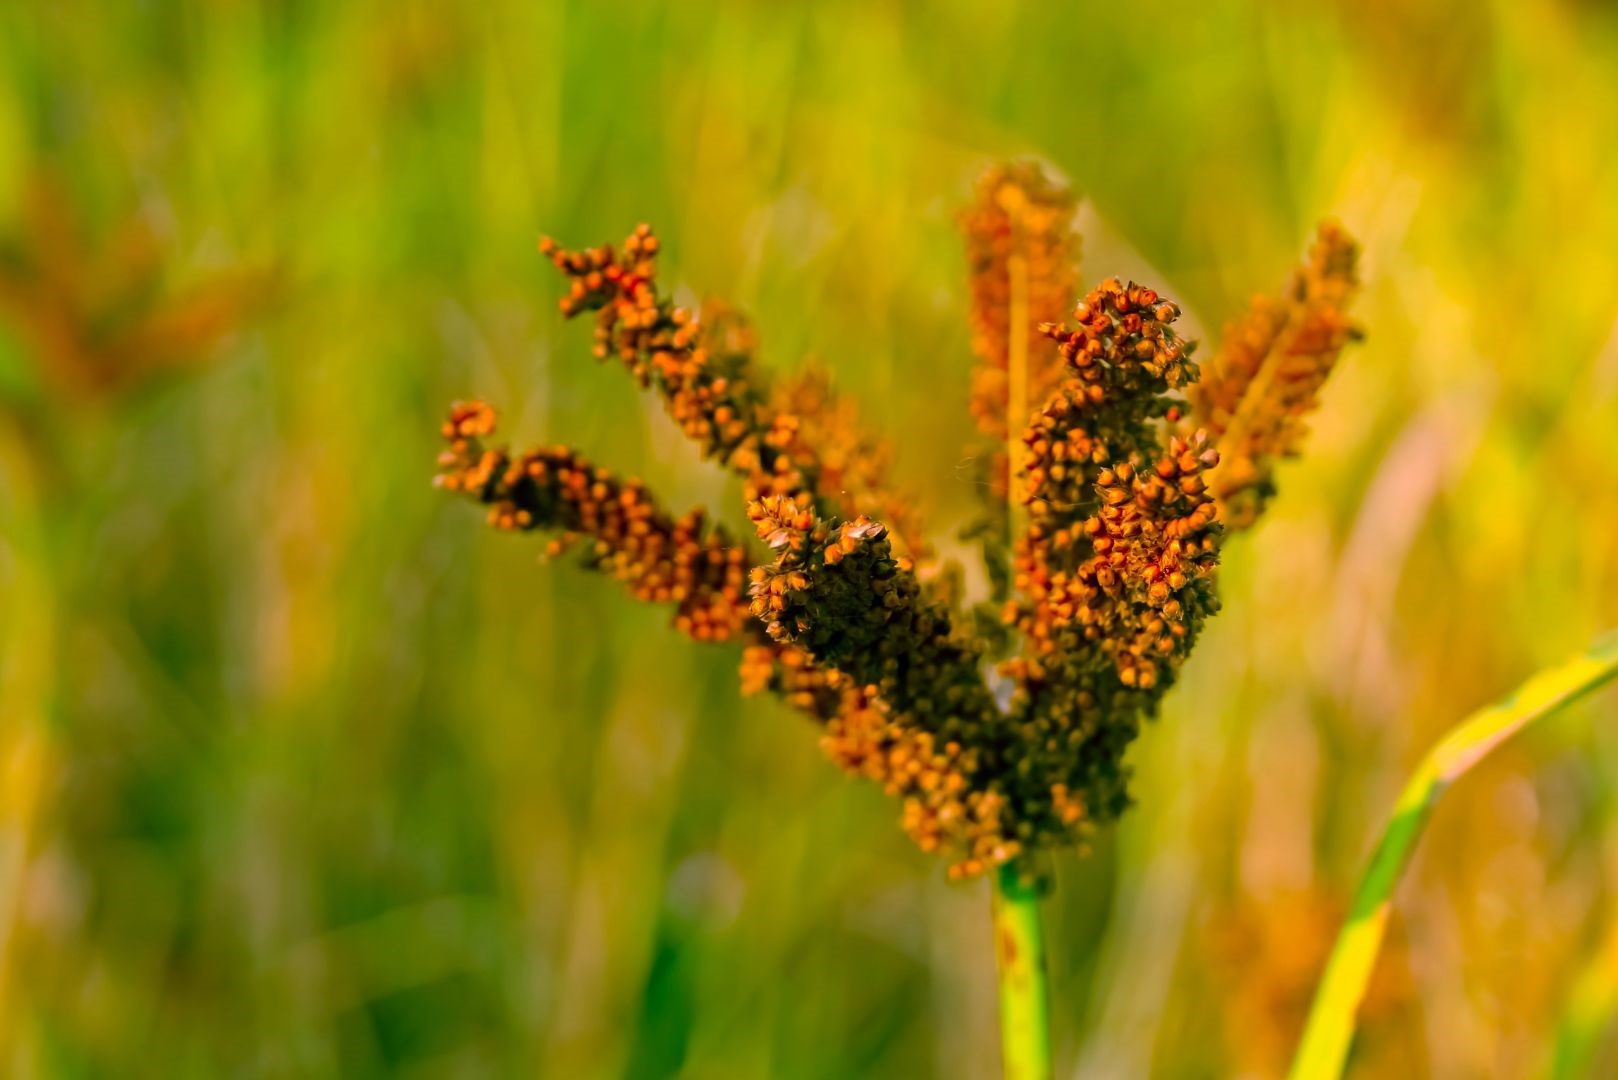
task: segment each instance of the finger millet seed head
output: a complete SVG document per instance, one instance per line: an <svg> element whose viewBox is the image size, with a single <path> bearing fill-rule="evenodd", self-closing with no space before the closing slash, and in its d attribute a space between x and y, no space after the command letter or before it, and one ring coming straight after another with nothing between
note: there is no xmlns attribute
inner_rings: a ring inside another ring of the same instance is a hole
<svg viewBox="0 0 1618 1080"><path fill-rule="evenodd" d="M1343 345L1358 336L1345 311L1355 288L1355 247L1340 227L1327 224L1281 299L1260 301L1228 331L1206 382L1174 327L1180 308L1150 287L1108 278L1074 302L1072 197L1033 166L1019 163L990 171L963 222L971 270L973 347L980 361L969 398L1000 479L984 489L1019 510L983 531L985 555L1001 572L1002 627L957 609L958 573L935 565L910 501L890 484L888 445L863 431L857 411L817 368L773 384L756 361L757 334L732 308L709 304L701 320L671 302L657 283L658 238L643 224L621 246L568 251L547 239L539 246L569 282L560 308L568 317L595 314L595 355L616 361L661 398L670 416L703 453L740 477L756 540L738 540L697 512L670 516L638 480L618 478L564 446L513 454L488 446L495 413L481 402L454 406L445 428L438 484L483 504L495 528L552 533L552 552L578 545L585 565L618 580L638 599L672 605L675 627L698 641L740 641L743 692L771 692L817 720L826 754L847 772L874 780L901 802L901 825L922 849L949 858L952 876L971 876L1033 850L1080 843L1129 804L1124 754L1143 720L1153 716L1218 603L1214 578L1226 529L1250 526L1274 492L1274 461L1298 451L1308 413ZM1013 384L1028 396L1023 416Z"/></svg>

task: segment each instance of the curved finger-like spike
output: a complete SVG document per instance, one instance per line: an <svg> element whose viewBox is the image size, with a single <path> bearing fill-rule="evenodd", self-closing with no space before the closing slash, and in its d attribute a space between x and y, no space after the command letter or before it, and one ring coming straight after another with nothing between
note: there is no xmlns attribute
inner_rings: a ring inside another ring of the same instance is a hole
<svg viewBox="0 0 1618 1080"><path fill-rule="evenodd" d="M545 530L554 533L547 552L555 557L574 544L582 546L585 565L625 584L636 599L675 605L674 626L698 641L723 641L737 637L749 623L745 586L750 554L721 528L708 528L701 510L675 518L664 512L640 480L618 478L567 447L537 448L518 455L481 443L495 431L495 412L483 402L456 404L442 431L449 445L440 458L439 487L472 497L487 506L490 525L503 530Z"/></svg>
<svg viewBox="0 0 1618 1080"><path fill-rule="evenodd" d="M1254 524L1275 491L1274 472L1277 462L1298 452L1307 432L1305 417L1318 406L1319 394L1345 346L1360 336L1346 309L1357 291L1358 247L1339 224L1323 223L1304 263L1279 297L1257 296L1245 314L1225 329L1220 351L1201 382L1189 394L1194 421L1215 439L1226 462L1210 480L1229 527L1242 530Z"/></svg>

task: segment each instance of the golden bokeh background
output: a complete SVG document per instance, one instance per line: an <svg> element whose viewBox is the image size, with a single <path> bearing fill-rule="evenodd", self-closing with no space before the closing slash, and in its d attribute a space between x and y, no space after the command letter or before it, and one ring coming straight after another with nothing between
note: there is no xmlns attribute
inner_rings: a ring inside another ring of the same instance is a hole
<svg viewBox="0 0 1618 1080"><path fill-rule="evenodd" d="M986 885L955 886L897 830L893 804L824 763L809 725L773 701L737 699L734 649L695 647L605 580L536 562L534 541L495 535L429 485L442 410L455 397L486 397L517 441L570 442L610 467L645 475L674 507L705 501L740 521L735 484L700 464L659 410L556 314L559 281L533 244L542 231L580 247L653 222L683 297L724 296L754 315L775 368L820 359L898 444L898 466L946 547L973 507L966 274L954 218L986 164L1011 155L1040 157L1083 193L1084 279L1131 274L1179 300L1205 336L1286 275L1320 217L1338 216L1364 243L1363 343L1348 354L1262 528L1227 549L1221 613L1133 757L1138 808L1087 857L1061 856L1048 915L1060 1075L1267 1076L1282 1070L1355 875L1408 770L1445 728L1618 620L1618 13L1592 0L1050 5L1032 3L236 2L0 6L0 1073L9 1076L987 1076L998 1058ZM1618 1068L1618 722L1610 690L1502 751L1447 795L1405 881L1352 1064L1357 1076L1605 1075Z"/></svg>

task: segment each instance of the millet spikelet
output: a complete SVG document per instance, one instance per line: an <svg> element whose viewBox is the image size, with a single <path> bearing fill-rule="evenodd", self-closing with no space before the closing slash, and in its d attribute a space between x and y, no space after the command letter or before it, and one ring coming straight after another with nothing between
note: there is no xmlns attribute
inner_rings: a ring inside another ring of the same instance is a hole
<svg viewBox="0 0 1618 1080"><path fill-rule="evenodd" d="M1319 393L1346 344L1358 338L1359 332L1346 313L1357 288L1358 248L1339 224L1322 224L1305 262L1279 297L1257 296L1245 314L1225 328L1218 356L1189 396L1195 421L1217 442L1226 462L1212 483L1230 529L1251 527L1275 490L1273 475L1277 461L1297 454L1306 433L1305 417L1318 406Z"/></svg>

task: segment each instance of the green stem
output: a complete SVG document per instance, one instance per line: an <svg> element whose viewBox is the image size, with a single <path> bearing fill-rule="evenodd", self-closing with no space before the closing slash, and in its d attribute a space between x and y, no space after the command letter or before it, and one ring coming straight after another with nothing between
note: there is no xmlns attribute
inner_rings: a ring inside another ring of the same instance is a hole
<svg viewBox="0 0 1618 1080"><path fill-rule="evenodd" d="M996 873L993 894L993 917L998 974L1002 1041L1005 1080L1047 1080L1052 1075L1048 1021L1049 1012L1043 935L1040 921L1038 888L1035 882L1024 878L1016 863L1001 866Z"/></svg>

